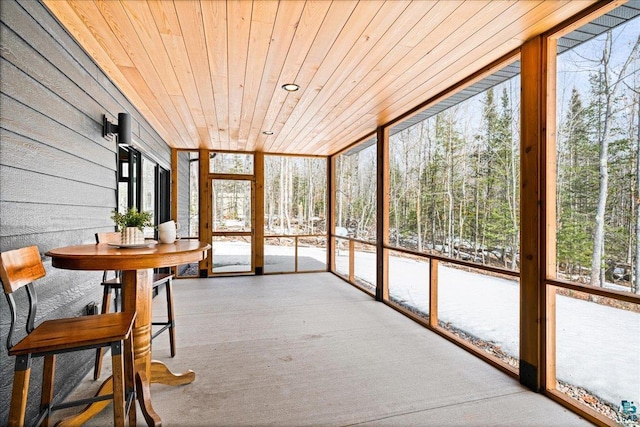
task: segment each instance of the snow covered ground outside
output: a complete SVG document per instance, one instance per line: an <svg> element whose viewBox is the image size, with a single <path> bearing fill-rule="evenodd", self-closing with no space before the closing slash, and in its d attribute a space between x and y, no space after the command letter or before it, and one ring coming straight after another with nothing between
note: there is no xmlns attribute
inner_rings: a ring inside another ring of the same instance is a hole
<svg viewBox="0 0 640 427"><path fill-rule="evenodd" d="M213 256L213 272L217 273L226 272L243 272L251 270L251 250L249 242L237 241L218 241L213 244L214 249ZM294 257L295 251L293 246L265 245L264 250L265 254L264 273L290 272L295 271L295 262ZM298 271L322 271L326 270L326 249L322 248L299 247L298 267Z"/></svg>
<svg viewBox="0 0 640 427"><path fill-rule="evenodd" d="M618 406L622 400L640 401L640 314L590 302L558 295L556 320L557 375L558 379L583 388ZM478 338L494 344L513 357L518 358L519 338L519 284L517 280L508 280L439 265L438 305L439 319ZM429 305L428 280L429 263L392 255L389 260L390 297L426 313ZM285 246L265 246L265 272L293 271L293 248ZM214 264L239 264L238 256L243 255L247 263L250 252L246 242L215 242ZM299 269L317 270L326 268L326 250L321 248L300 248L299 249ZM375 283L375 253L356 252L355 273L357 277L370 283ZM348 251L340 250L336 258L336 270L348 275Z"/></svg>

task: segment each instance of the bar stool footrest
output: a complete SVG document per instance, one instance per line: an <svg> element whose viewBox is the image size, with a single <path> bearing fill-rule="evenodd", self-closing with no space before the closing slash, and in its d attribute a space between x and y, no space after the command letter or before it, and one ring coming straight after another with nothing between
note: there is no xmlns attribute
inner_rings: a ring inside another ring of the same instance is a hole
<svg viewBox="0 0 640 427"><path fill-rule="evenodd" d="M152 334L152 340L156 338L158 336L163 332L170 328L176 327L175 326L175 322L152 322L153 327L154 326L163 326L163 327L153 333Z"/></svg>

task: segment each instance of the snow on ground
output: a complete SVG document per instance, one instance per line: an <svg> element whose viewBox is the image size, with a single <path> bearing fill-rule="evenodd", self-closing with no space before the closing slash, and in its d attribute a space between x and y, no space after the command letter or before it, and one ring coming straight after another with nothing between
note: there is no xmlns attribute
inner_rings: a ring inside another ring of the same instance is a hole
<svg viewBox="0 0 640 427"><path fill-rule="evenodd" d="M222 272L240 272L251 271L251 250L249 242L240 241L222 242L214 242L213 263L213 272L217 273ZM295 271L294 246L287 246L265 245L264 250L265 252L264 273L290 272ZM298 267L298 271L322 271L326 270L326 262L327 258L326 249L322 248L308 247L299 247Z"/></svg>
<svg viewBox="0 0 640 427"><path fill-rule="evenodd" d="M622 400L640 401L640 314L590 302L558 295L556 303L556 321L557 375L558 379L583 388L618 406ZM519 282L448 267L440 265L438 272L438 311L440 320L499 347L517 360L519 349ZM392 255L389 260L390 297L428 314L429 297L428 286L429 263ZM265 272L293 271L293 248L284 246L265 246ZM215 242L214 263L235 263L241 253L245 255L245 264L249 259L248 244L243 242L225 243L223 248ZM299 267L310 270L323 269L326 264L326 251L321 248L301 248L299 250ZM356 252L355 275L362 280L375 284L375 253ZM336 257L336 270L348 276L348 251L341 250Z"/></svg>

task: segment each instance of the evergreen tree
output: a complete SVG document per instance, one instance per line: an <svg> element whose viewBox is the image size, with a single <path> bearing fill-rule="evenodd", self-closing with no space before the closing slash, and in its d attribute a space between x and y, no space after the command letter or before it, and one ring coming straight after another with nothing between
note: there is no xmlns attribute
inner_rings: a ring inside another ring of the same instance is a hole
<svg viewBox="0 0 640 427"><path fill-rule="evenodd" d="M590 139L590 113L583 105L580 94L577 89L573 88L567 113L560 127L558 162L557 209L557 259L562 264L572 273L588 265L593 248L591 219L596 208L592 195L596 193L598 186L597 164L598 160L598 145Z"/></svg>

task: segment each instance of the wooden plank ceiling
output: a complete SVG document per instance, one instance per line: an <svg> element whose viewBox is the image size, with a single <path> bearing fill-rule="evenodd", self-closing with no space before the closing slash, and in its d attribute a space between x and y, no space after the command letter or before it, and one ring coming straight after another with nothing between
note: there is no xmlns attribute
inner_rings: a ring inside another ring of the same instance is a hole
<svg viewBox="0 0 640 427"><path fill-rule="evenodd" d="M594 1L508 1L296 0L238 0L230 1L188 0L43 0L48 8L172 147L324 155L332 154L375 130L376 126L389 122L434 95L518 47L527 40L590 6ZM298 92L286 92L280 87L287 82L300 85Z"/></svg>

